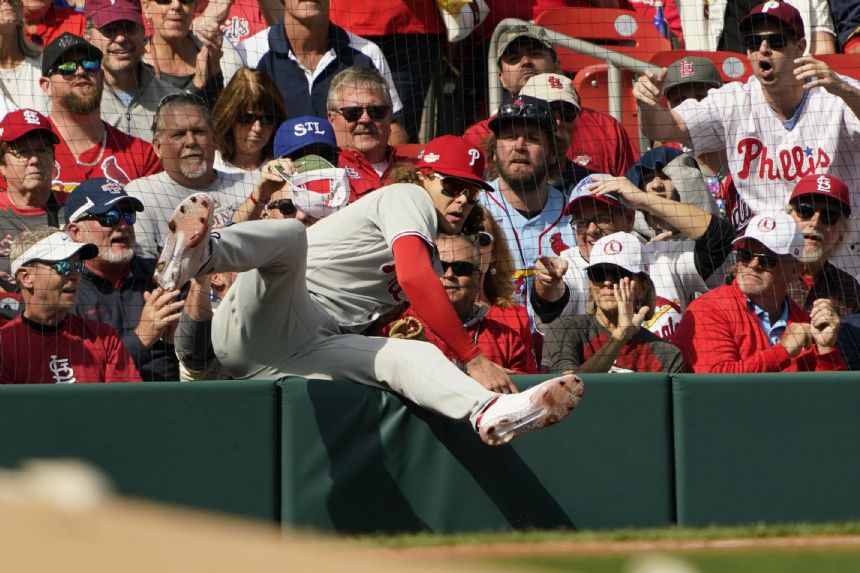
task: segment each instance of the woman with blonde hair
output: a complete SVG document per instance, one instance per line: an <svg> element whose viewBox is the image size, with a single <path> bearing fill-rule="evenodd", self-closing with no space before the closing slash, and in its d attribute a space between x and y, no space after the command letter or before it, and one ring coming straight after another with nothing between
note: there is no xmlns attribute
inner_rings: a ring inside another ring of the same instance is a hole
<svg viewBox="0 0 860 573"><path fill-rule="evenodd" d="M11 111L24 107L34 109L46 115L49 110L48 99L39 86L39 80L42 76L39 49L28 41L24 30L24 8L22 0L5 0L0 3L0 94L5 100L0 103L0 116Z"/></svg>
<svg viewBox="0 0 860 573"><path fill-rule="evenodd" d="M225 172L255 171L264 163L273 157L273 138L276 127L287 117L280 92L269 76L264 72L243 67L238 70L220 96L212 112L214 126L218 139L214 169Z"/></svg>

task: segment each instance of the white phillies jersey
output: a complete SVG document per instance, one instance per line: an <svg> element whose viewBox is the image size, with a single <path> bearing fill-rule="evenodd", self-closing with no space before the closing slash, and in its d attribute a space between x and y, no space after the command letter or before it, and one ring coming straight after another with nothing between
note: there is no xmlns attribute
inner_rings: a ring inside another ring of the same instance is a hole
<svg viewBox="0 0 860 573"><path fill-rule="evenodd" d="M789 130L765 100L763 89L754 75L745 83L733 82L711 91L700 103L690 98L674 109L684 120L689 130L695 154L723 149L727 152L730 170L739 195L754 213L783 209L797 180L808 174L827 173L842 179L853 190L860 182L860 121L842 99L819 87L811 89L797 116L796 124ZM852 192L852 211L860 214L860 195ZM849 78L842 78L859 89L860 82Z"/></svg>
<svg viewBox="0 0 860 573"><path fill-rule="evenodd" d="M425 241L433 254L434 265L436 260L435 241L437 233L437 213L429 193L421 187L413 184L394 184L377 190L358 201L308 227L307 287L312 297L326 309L345 332L361 332L379 316L407 303L398 281L395 270L392 246L397 239L406 236L416 236Z"/></svg>

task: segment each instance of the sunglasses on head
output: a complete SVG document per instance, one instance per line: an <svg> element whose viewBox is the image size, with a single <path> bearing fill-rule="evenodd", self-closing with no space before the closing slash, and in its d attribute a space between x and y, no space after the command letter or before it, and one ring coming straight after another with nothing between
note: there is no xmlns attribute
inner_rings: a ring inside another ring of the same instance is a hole
<svg viewBox="0 0 860 573"><path fill-rule="evenodd" d="M781 33L773 33L769 34L745 34L743 37L743 43L745 48L750 51L758 51L763 41L767 41L769 48L778 50L784 48L788 43L794 39L788 35Z"/></svg>
<svg viewBox="0 0 860 573"><path fill-rule="evenodd" d="M95 220L103 227L110 228L114 227L119 223L121 218L129 225L134 225L136 221L136 211L132 210L126 210L122 211L117 209L111 209L105 213L98 215L90 214L78 220Z"/></svg>
<svg viewBox="0 0 860 573"><path fill-rule="evenodd" d="M286 198L284 199L279 199L268 203L266 207L268 211L277 210L284 216L288 217L296 214L297 208L291 199Z"/></svg>
<svg viewBox="0 0 860 573"><path fill-rule="evenodd" d="M384 119L389 113L389 106L385 105L372 105L370 106L352 106L340 108L335 111L344 117L347 122L358 122L366 111L370 119L376 121Z"/></svg>
<svg viewBox="0 0 860 573"><path fill-rule="evenodd" d="M246 112L241 114L237 120L241 123L251 125L258 121L264 126L270 126L275 124L276 119L274 114L259 114Z"/></svg>
<svg viewBox="0 0 860 573"><path fill-rule="evenodd" d="M481 188L475 185L470 184L456 178L446 177L436 172L435 177L441 181L442 187L441 192L444 196L455 199L462 195L466 197L467 204L472 205L477 204Z"/></svg>
<svg viewBox="0 0 860 573"><path fill-rule="evenodd" d="M72 260L67 259L60 261L36 261L51 268L60 275L65 278L69 277L72 271L75 270L80 273L84 267L84 262L80 259L72 261Z"/></svg>
<svg viewBox="0 0 860 573"><path fill-rule="evenodd" d="M773 269L780 265L781 259L778 255L774 254L755 253L750 250L745 248L737 251L738 261L746 265L751 263L753 259L756 259L761 267L765 269Z"/></svg>
<svg viewBox="0 0 860 573"><path fill-rule="evenodd" d="M793 209L801 220L806 221L812 219L816 213L820 213L819 221L823 224L829 226L837 224L841 221L843 214L841 209L832 207L816 207L814 204L806 202L798 202L793 205Z"/></svg>
<svg viewBox="0 0 860 573"><path fill-rule="evenodd" d="M619 283L622 278L634 278L634 273L617 266L612 266L602 265L586 269L587 275L590 281L598 284L602 284L608 281L615 284Z"/></svg>
<svg viewBox="0 0 860 573"><path fill-rule="evenodd" d="M550 110L545 107L526 103L520 104L510 103L500 106L498 114L498 118L517 118L530 119L542 122L548 122L554 126L552 119Z"/></svg>
<svg viewBox="0 0 860 573"><path fill-rule="evenodd" d="M49 75L58 74L62 76L69 76L75 74L79 66L84 72L91 73L98 72L101 68L101 59L97 58L89 58L78 61L65 61L56 65L50 70Z"/></svg>
<svg viewBox="0 0 860 573"><path fill-rule="evenodd" d="M453 261L449 262L445 261L441 261L443 271L443 275L448 271L449 267L457 277L465 277L470 276L477 270L477 266L471 262L467 261Z"/></svg>

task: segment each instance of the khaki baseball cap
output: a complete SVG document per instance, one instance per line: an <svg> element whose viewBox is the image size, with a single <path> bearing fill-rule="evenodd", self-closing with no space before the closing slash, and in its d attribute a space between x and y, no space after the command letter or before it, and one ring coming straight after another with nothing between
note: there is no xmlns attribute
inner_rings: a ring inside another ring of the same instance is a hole
<svg viewBox="0 0 860 573"><path fill-rule="evenodd" d="M521 38L529 38L549 49L554 49L548 33L543 28L530 24L526 25L518 25L508 29L500 35L498 39L497 60L501 58L511 43Z"/></svg>
<svg viewBox="0 0 860 573"><path fill-rule="evenodd" d="M676 86L686 84L700 83L715 87L719 87L723 85L721 78L715 64L709 58L694 56L689 56L676 61L669 66L665 84L665 89L669 89Z"/></svg>
<svg viewBox="0 0 860 573"><path fill-rule="evenodd" d="M551 73L546 73L530 77L522 88L519 93L520 96L527 96L542 100L551 103L557 101L567 102L573 105L578 109L581 109L578 95L573 86L571 79L563 75Z"/></svg>

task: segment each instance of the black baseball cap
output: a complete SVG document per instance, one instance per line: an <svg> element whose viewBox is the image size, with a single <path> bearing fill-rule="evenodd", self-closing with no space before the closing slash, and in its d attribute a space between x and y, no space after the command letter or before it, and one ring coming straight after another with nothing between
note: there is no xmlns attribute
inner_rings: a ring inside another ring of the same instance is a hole
<svg viewBox="0 0 860 573"><path fill-rule="evenodd" d="M45 47L42 54L41 69L43 76L48 76L51 69L64 58L67 53L81 53L96 59L100 59L104 56L100 50L80 36L66 32L56 38Z"/></svg>
<svg viewBox="0 0 860 573"><path fill-rule="evenodd" d="M504 104L499 108L498 112L490 121L488 126L497 136L503 124L522 122L529 122L550 133L555 133L556 125L550 104L544 100L529 96L521 96L509 104Z"/></svg>

